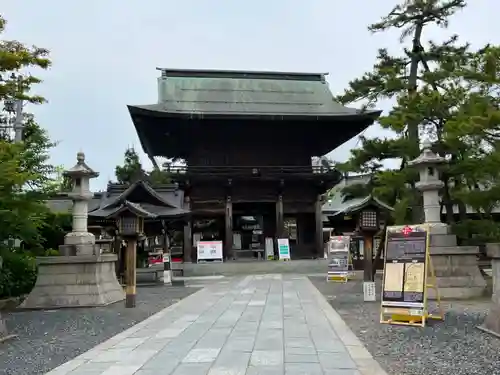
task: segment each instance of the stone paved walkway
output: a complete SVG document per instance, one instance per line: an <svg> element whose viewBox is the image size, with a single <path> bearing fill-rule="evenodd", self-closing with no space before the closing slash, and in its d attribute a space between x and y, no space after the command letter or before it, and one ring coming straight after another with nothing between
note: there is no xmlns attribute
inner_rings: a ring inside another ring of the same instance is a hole
<svg viewBox="0 0 500 375"><path fill-rule="evenodd" d="M140 323L48 373L48 375L281 375L386 375L377 363L339 316L305 276L279 275L260 275L225 280L211 285Z"/></svg>

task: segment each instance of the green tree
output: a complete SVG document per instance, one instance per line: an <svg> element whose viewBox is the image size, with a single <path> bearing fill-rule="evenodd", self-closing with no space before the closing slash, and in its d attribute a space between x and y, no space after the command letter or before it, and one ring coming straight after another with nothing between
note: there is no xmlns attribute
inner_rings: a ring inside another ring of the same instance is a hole
<svg viewBox="0 0 500 375"><path fill-rule="evenodd" d="M38 230L44 224L44 220L47 210L45 203L46 197L41 191L21 187L35 185L37 180L44 177L37 172L24 168L25 158L23 144L15 144L5 141L0 141L0 221L2 224L0 227L0 243L2 243L10 238L17 238L25 242L33 243L39 241L39 235Z"/></svg>
<svg viewBox="0 0 500 375"><path fill-rule="evenodd" d="M441 144L448 154L454 156L446 172L447 178L452 178L454 183L449 193L452 198L471 208L474 213L474 220L465 218L454 224L456 234L465 241L474 245L500 241L500 226L494 219L492 212L500 203L500 126L500 47L489 45L468 55L467 64L462 65L459 70L452 72L456 86L461 85L466 94L455 98L459 105L449 111L451 115L444 124L444 130Z"/></svg>
<svg viewBox="0 0 500 375"><path fill-rule="evenodd" d="M133 148L128 148L124 154L124 164L120 166L116 166L115 171L115 175L118 183L123 184L131 184L138 180L144 179L146 174L144 170L138 154Z"/></svg>
<svg viewBox="0 0 500 375"><path fill-rule="evenodd" d="M57 168L49 162L50 156L50 150L56 146L56 143L52 142L49 137L48 132L37 124L34 119L33 115L27 114L25 117L25 122L23 132L23 141L24 145L23 149L22 166L23 169L31 171L38 176L37 180L28 182L28 188L32 190L37 190L44 193L48 193L56 180L57 176Z"/></svg>
<svg viewBox="0 0 500 375"><path fill-rule="evenodd" d="M45 101L43 97L36 95L30 93L32 86L42 81L38 78L31 75L24 75L18 73L21 71L32 68L41 68L46 69L52 65L48 57L49 53L47 49L34 46L28 47L18 41L0 39L0 100L16 98L25 100L34 103L41 103ZM0 37L4 31L7 23L5 19L0 14Z"/></svg>
<svg viewBox="0 0 500 375"><path fill-rule="evenodd" d="M150 172L148 174L148 180L151 184L155 185L156 184L169 184L171 181L171 173L164 169L156 168L155 168Z"/></svg>
<svg viewBox="0 0 500 375"><path fill-rule="evenodd" d="M155 168L149 172L145 171L143 167L138 154L133 148L130 148L125 151L124 158L124 164L115 168L115 175L118 183L125 184L130 184L140 180L144 180L149 182L154 185L157 184L166 184L171 182L171 175L169 171L165 170L165 168Z"/></svg>
<svg viewBox="0 0 500 375"><path fill-rule="evenodd" d="M372 181L363 190L363 194L373 194L394 207L393 220L398 223L421 222L423 215L421 196L415 187L418 176L415 170L407 165L408 161L418 156L421 135L441 137L443 126L452 103L447 98L447 90L453 87L444 73L453 70L458 70L466 62L468 45L460 46L454 36L440 45L429 40L426 50L423 45L422 36L425 28L434 25L446 27L451 16L466 5L465 0L406 0L393 8L388 15L368 28L373 32L381 32L392 29L399 29L401 33L401 41L404 45L404 53L400 56L391 56L386 49L380 49L373 70L350 82L347 90L338 99L342 104L362 103L364 107L374 107L380 100L389 99L395 101L394 107L385 115L380 117L379 123L383 128L391 130L394 134L393 138L383 138L367 139L361 136L361 147L353 150L347 163L342 164L338 167L346 172L372 173ZM383 170L384 161L390 159L401 159L401 168L390 170ZM375 260L380 259L384 241L381 241Z"/></svg>
<svg viewBox="0 0 500 375"><path fill-rule="evenodd" d="M36 192L22 190L29 182L33 182L40 178L39 171L29 171L25 168L31 163L25 160L27 149L24 145L12 144L4 140L0 140L0 219L2 223L0 230L0 241L12 236L24 238L31 238L37 236L37 229L40 223L41 210L44 206L40 205L40 195ZM49 67L48 51L42 48L34 47L28 47L17 41L5 40L1 37L6 25L5 19L0 14L0 101L7 105L17 98L22 100L34 103L40 103L44 101L42 97L32 94L31 89L34 84L39 83L40 79L34 76L19 74L19 72L29 70L34 67L39 67L45 69ZM7 333L4 322L0 313L0 337L5 336ZM5 120L5 113L0 113L1 120ZM1 275L5 275L5 267L2 267ZM1 121L0 124L6 124Z"/></svg>

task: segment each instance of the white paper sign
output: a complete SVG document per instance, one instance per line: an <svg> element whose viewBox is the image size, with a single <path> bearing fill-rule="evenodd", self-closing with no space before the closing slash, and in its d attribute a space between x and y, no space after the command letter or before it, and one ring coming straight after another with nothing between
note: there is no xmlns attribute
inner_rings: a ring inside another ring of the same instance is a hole
<svg viewBox="0 0 500 375"><path fill-rule="evenodd" d="M223 241L199 241L197 244L197 261L204 260L223 260Z"/></svg>
<svg viewBox="0 0 500 375"><path fill-rule="evenodd" d="M364 301L367 302L372 302L376 301L376 289L375 282L364 282L363 285L363 289Z"/></svg>

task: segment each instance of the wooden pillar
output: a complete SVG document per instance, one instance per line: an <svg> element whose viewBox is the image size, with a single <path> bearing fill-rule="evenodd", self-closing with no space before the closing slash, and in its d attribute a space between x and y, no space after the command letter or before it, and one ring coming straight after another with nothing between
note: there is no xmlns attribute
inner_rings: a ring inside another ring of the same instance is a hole
<svg viewBox="0 0 500 375"><path fill-rule="evenodd" d="M318 194L316 199L315 206L315 241L316 253L319 258L324 258L324 252L323 229L323 223L322 206L322 202L321 195Z"/></svg>
<svg viewBox="0 0 500 375"><path fill-rule="evenodd" d="M193 246L192 237L192 223L190 218L185 224L183 230L183 259L186 264L192 262L192 250ZM191 210L191 203L189 197L185 197L184 204L184 210Z"/></svg>
<svg viewBox="0 0 500 375"><path fill-rule="evenodd" d="M183 232L183 258L184 262L192 262L192 250L193 246L192 241L192 233L191 220L184 225Z"/></svg>
<svg viewBox="0 0 500 375"><path fill-rule="evenodd" d="M117 260L115 264L115 272L118 280L121 284L123 282L124 264L122 250L122 240L120 236L119 235L118 231L115 231L114 235L113 246L113 253L117 255Z"/></svg>
<svg viewBox="0 0 500 375"><path fill-rule="evenodd" d="M277 196L276 209L276 238L282 238L284 235L284 215L283 202L283 198L281 194Z"/></svg>
<svg viewBox="0 0 500 375"><path fill-rule="evenodd" d="M226 256L227 260L232 258L233 242L233 210L231 196L227 196L226 200L225 215L225 239L224 244Z"/></svg>
<svg viewBox="0 0 500 375"><path fill-rule="evenodd" d="M364 251L363 257L364 259L364 282L374 281L372 269L373 263L373 236L369 233L363 233Z"/></svg>
<svg viewBox="0 0 500 375"><path fill-rule="evenodd" d="M126 308L132 308L136 306L136 253L137 255L136 249L137 243L136 239L127 239L126 256L126 303L125 301Z"/></svg>

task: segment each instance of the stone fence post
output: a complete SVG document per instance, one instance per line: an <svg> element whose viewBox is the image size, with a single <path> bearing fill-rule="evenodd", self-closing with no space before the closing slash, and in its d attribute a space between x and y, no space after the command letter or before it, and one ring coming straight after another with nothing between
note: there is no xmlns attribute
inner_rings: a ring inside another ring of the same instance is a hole
<svg viewBox="0 0 500 375"><path fill-rule="evenodd" d="M483 324L477 328L494 335L500 337L500 243L491 243L486 245L487 254L491 259L492 267L493 289L490 310Z"/></svg>

